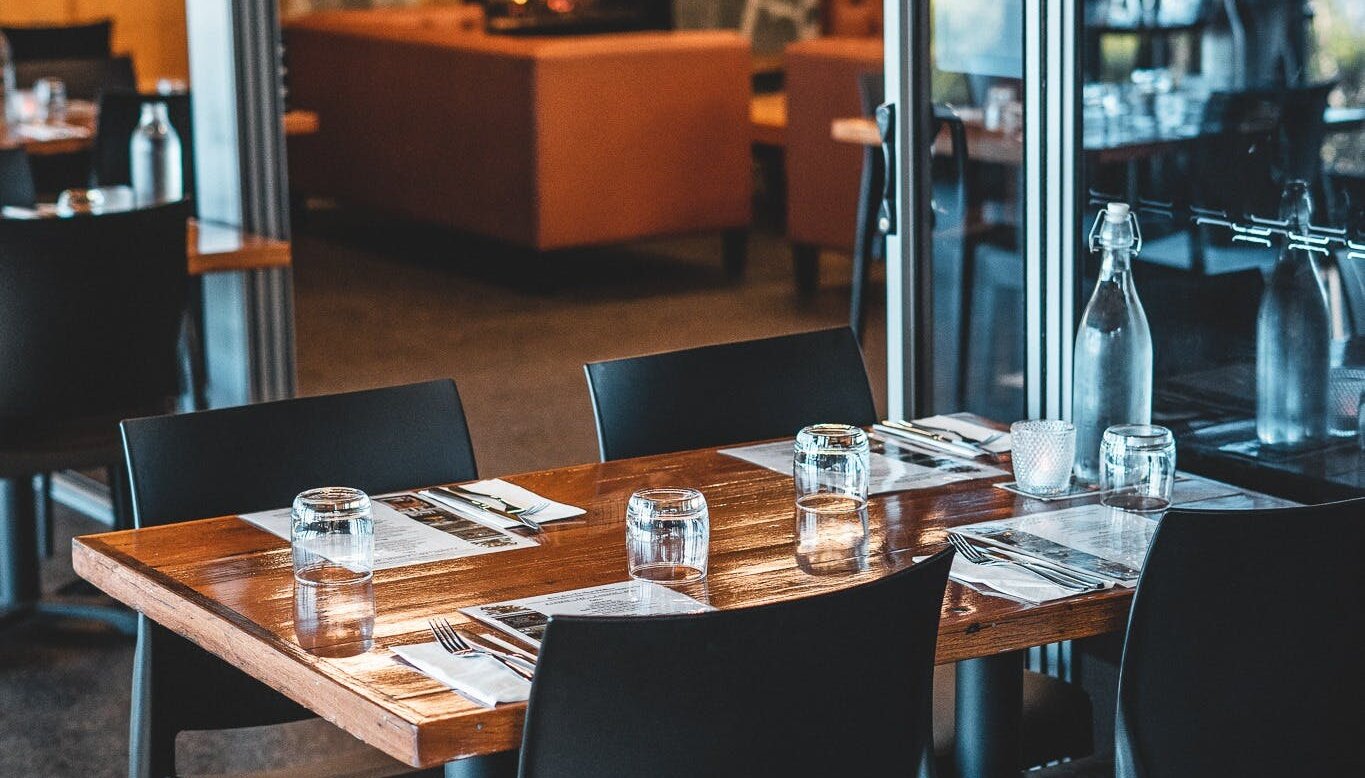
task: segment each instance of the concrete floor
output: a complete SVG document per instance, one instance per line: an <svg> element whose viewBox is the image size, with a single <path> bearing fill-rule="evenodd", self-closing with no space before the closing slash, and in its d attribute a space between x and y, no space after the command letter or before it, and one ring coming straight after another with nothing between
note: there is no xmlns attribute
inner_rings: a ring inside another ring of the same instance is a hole
<svg viewBox="0 0 1365 778"><path fill-rule="evenodd" d="M490 476L595 460L595 429L580 365L586 361L839 325L847 321L848 259L826 257L820 295L806 302L795 299L785 241L771 231L754 232L749 271L743 282L728 282L721 268L719 237L703 236L538 257L435 230L342 211L314 212L294 237L299 392L313 394L441 377L456 378L468 415L481 473ZM96 625L36 620L0 630L0 776L126 776L128 706L133 641ZM182 747L181 772L199 773L280 765L347 736L319 723L307 722L271 732L245 732ZM101 529L99 525L65 510L58 513L58 554L44 566L44 587L50 592L74 579L69 560L69 537ZM882 306L873 303L867 350L868 364L879 401L884 397L885 362Z"/></svg>

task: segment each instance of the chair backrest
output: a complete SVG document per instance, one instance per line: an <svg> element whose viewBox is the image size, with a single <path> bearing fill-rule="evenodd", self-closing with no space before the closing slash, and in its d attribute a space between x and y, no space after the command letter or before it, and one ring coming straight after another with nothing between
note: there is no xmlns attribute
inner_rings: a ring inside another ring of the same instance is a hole
<svg viewBox="0 0 1365 778"><path fill-rule="evenodd" d="M16 84L21 88L30 88L37 79L51 77L61 79L65 85L68 98L95 101L106 91L123 90L134 90L136 85L132 59L128 55L109 58L91 58L36 60L15 63Z"/></svg>
<svg viewBox="0 0 1365 778"><path fill-rule="evenodd" d="M353 486L373 494L474 478L477 470L462 407L454 382L448 379L357 392L297 399L194 413L127 420L122 425L136 526L157 525L205 517L289 506L297 494L311 487L334 485Z"/></svg>
<svg viewBox="0 0 1365 778"><path fill-rule="evenodd" d="M36 193L33 175L26 151L22 148L0 149L0 207L8 206L31 207L36 203Z"/></svg>
<svg viewBox="0 0 1365 778"><path fill-rule="evenodd" d="M188 208L178 203L120 213L43 219L0 219L0 366L0 423L14 424L150 408L179 393L178 339L188 291L186 228Z"/></svg>
<svg viewBox="0 0 1365 778"><path fill-rule="evenodd" d="M1361 739L1365 673L1361 668L1360 636L1365 633L1365 569L1357 556L1365 544L1365 499L1316 506L1252 511L1173 510L1164 517L1152 543L1132 606L1120 675L1117 730L1119 776L1204 776L1365 775L1365 740Z"/></svg>
<svg viewBox="0 0 1365 778"><path fill-rule="evenodd" d="M349 485L374 493L474 478L476 470L462 406L453 380L441 380L358 392L290 400L195 413L127 420L121 424L135 520L139 527L290 505L297 492L320 485ZM175 736L179 731L268 725L307 718L310 712L172 632L142 619L134 674L130 774L152 778L174 773Z"/></svg>
<svg viewBox="0 0 1365 778"><path fill-rule="evenodd" d="M932 676L936 639L951 552L946 551L880 580L813 597L750 608L681 616L646 618L552 617L547 629L529 699L521 753L521 778L596 776L754 776L773 775L881 776L914 775L930 742Z"/></svg>
<svg viewBox="0 0 1365 778"><path fill-rule="evenodd" d="M60 59L108 59L111 55L112 20L105 19L93 22L71 25L44 25L0 26L0 31L9 41L14 62Z"/></svg>
<svg viewBox="0 0 1365 778"><path fill-rule="evenodd" d="M876 411L861 352L850 328L840 328L586 364L585 370L595 412L601 457L604 461L792 435L811 423L833 422L870 426L876 419Z"/></svg>
<svg viewBox="0 0 1365 778"><path fill-rule="evenodd" d="M195 193L194 146L190 94L144 94L128 91L111 91L103 93L99 100L99 120L92 150L91 168L91 184L98 186L105 186L131 183L130 140L139 123L143 105L158 102L166 102L170 123L181 142L181 158L184 194L191 199Z"/></svg>

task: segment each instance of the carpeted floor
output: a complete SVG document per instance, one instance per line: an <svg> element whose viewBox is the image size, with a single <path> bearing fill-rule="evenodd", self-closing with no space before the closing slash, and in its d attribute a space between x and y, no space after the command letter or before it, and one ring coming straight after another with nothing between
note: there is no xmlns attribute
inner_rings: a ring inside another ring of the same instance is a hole
<svg viewBox="0 0 1365 778"><path fill-rule="evenodd" d="M471 428L481 473L491 476L596 459L595 433L581 366L586 361L840 325L847 320L848 259L826 256L821 294L809 302L796 300L785 241L771 231L755 230L748 275L742 282L728 282L720 266L719 237L684 238L539 258L431 229L343 211L314 212L295 236L297 344L300 393L313 394L447 376L457 379ZM97 626L39 620L0 629L0 776L125 776L132 640ZM214 772L278 764L283 755L302 756L306 746L325 751L340 733L307 722L274 734L250 733L182 748L182 772ZM58 556L43 568L47 592L72 580L68 538L101 527L64 509L58 513ZM882 307L873 303L866 354L879 401L884 397L885 358Z"/></svg>

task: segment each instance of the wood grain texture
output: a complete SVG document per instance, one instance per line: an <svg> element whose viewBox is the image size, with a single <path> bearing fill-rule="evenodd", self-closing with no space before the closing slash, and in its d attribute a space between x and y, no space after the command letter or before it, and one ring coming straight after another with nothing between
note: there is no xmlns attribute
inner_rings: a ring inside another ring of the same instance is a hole
<svg viewBox="0 0 1365 778"><path fill-rule="evenodd" d="M191 275L201 275L206 273L264 269L290 266L292 259L291 242L251 234L235 226L191 220L188 233L189 249L188 253L189 271Z"/></svg>
<svg viewBox="0 0 1365 778"><path fill-rule="evenodd" d="M370 744L414 766L429 766L462 757L511 749L519 745L523 705L480 708L397 660L390 646L430 641L426 619L440 615L463 624L462 607L626 580L624 509L631 492L646 487L693 485L705 493L712 519L709 577L682 590L723 610L836 590L883 576L943 547L950 526L1051 509L1047 503L1016 496L981 480L871 498L869 509L870 532L863 552L819 567L798 552L791 479L709 450L528 473L508 479L550 498L587 508L586 517L547 524L539 547L376 572L374 649L351 657L323 658L301 648L295 627L289 544L232 516L75 539L74 562L77 572L106 592L267 683ZM945 663L1119 630L1125 624L1131 592L1111 589L1034 607L950 584L944 604L936 661Z"/></svg>

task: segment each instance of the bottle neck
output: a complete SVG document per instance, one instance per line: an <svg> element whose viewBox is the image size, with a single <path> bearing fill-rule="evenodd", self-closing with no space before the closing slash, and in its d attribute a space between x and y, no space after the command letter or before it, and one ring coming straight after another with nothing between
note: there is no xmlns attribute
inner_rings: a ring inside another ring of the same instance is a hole
<svg viewBox="0 0 1365 778"><path fill-rule="evenodd" d="M1101 248L1101 262L1099 272L1099 280L1103 282L1108 281L1125 280L1129 275L1131 269L1132 247L1116 248Z"/></svg>

